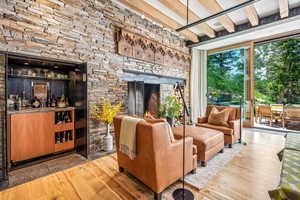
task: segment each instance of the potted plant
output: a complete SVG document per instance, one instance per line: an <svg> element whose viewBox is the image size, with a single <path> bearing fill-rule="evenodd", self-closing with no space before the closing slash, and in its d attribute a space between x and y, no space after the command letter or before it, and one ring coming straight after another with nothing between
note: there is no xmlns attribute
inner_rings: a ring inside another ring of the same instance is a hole
<svg viewBox="0 0 300 200"><path fill-rule="evenodd" d="M94 120L100 121L106 124L106 134L103 139L103 150L106 151L112 151L113 149L113 138L110 133L110 127L114 117L115 117L120 110L121 108L121 103L114 105L113 105L107 100L103 101L105 102L100 103L100 105L98 106L96 105L92 106L92 116Z"/></svg>
<svg viewBox="0 0 300 200"><path fill-rule="evenodd" d="M160 105L160 116L167 119L167 120L171 127L172 127L174 123L174 119L178 118L180 115L181 110L182 112L182 106L179 101L175 96L167 96L165 100L166 103Z"/></svg>

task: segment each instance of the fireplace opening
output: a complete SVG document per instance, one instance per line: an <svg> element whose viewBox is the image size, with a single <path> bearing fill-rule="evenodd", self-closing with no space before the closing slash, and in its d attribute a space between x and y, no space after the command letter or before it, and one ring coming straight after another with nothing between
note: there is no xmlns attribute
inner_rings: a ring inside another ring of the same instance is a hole
<svg viewBox="0 0 300 200"><path fill-rule="evenodd" d="M160 85L158 84L145 84L144 87L144 116L149 117L155 117L155 118L159 117L160 96Z"/></svg>
<svg viewBox="0 0 300 200"><path fill-rule="evenodd" d="M155 117L155 118L159 117L160 95L160 84L151 84L147 83L147 84L141 81L134 81L132 82L128 82L128 109L129 115L136 115L142 117Z"/></svg>

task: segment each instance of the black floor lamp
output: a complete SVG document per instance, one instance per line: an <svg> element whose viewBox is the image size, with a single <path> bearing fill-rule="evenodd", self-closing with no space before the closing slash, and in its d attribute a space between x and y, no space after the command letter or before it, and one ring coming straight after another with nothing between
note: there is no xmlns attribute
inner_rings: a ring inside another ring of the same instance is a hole
<svg viewBox="0 0 300 200"><path fill-rule="evenodd" d="M182 187L175 190L172 195L175 200L194 200L194 196L192 192L190 190L186 189L185 188L185 150L185 146L186 128L186 115L189 116L190 116L189 111L186 104L181 87L179 83L176 84L176 89L179 90L181 100L182 100L183 105L184 109L183 116L184 123L183 124L183 178L182 183L183 181Z"/></svg>
<svg viewBox="0 0 300 200"><path fill-rule="evenodd" d="M177 82L176 87L176 89L178 89L180 93L180 97L182 101L184 109L183 116L184 123L183 124L183 173L182 188L179 188L174 191L172 195L175 200L194 200L194 196L192 192L190 190L186 189L185 188L185 145L186 127L186 115L189 116L189 111L186 105L185 99L182 92L180 83ZM189 0L187 0L187 8L186 13L187 11L186 19L188 25L189 22Z"/></svg>

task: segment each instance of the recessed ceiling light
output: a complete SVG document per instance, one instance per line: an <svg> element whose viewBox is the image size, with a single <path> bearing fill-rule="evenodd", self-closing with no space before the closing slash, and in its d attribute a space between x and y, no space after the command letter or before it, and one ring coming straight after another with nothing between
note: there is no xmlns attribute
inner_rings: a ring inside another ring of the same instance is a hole
<svg viewBox="0 0 300 200"><path fill-rule="evenodd" d="M58 66L54 66L55 70L56 69L60 68Z"/></svg>
<svg viewBox="0 0 300 200"><path fill-rule="evenodd" d="M143 19L146 17L143 15L140 17Z"/></svg>
<svg viewBox="0 0 300 200"><path fill-rule="evenodd" d="M27 62L25 62L24 65L29 65L29 63Z"/></svg>

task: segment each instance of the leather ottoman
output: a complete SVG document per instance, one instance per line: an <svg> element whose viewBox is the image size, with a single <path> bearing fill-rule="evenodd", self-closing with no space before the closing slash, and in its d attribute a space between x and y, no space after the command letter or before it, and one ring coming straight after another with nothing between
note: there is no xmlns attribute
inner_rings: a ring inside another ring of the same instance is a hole
<svg viewBox="0 0 300 200"><path fill-rule="evenodd" d="M206 166L206 161L208 160L218 153L223 153L224 145L224 134L220 131L212 129L210 129L202 127L187 125L186 128L186 136L192 137L193 139L193 144L197 146L197 160L200 161L202 166ZM174 136L177 139L182 138L183 132L183 126L179 126L179 127L172 128Z"/></svg>

